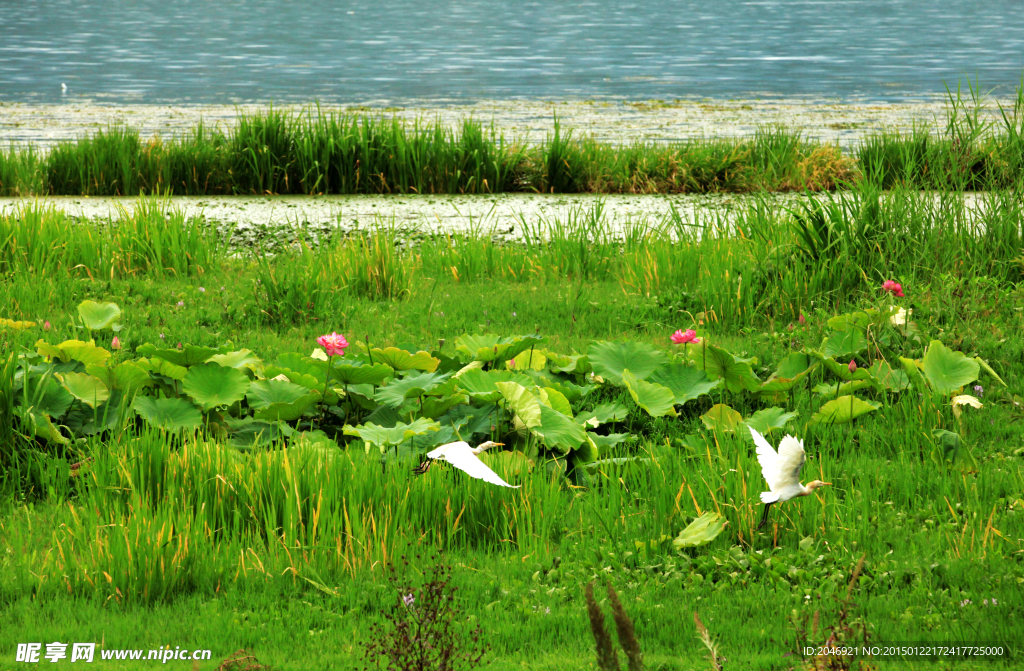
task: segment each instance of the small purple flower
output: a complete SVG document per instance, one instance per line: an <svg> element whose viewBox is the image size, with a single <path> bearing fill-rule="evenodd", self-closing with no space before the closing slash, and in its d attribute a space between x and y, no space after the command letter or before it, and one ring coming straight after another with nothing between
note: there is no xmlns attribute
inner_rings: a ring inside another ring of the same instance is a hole
<svg viewBox="0 0 1024 671"><path fill-rule="evenodd" d="M414 596L410 593L411 594L405 595L402 598L403 602L406 607L410 607L414 604L415 600Z"/></svg>
<svg viewBox="0 0 1024 671"><path fill-rule="evenodd" d="M980 385L975 385L973 388L974 392L980 397L983 396L984 390L984 388Z"/></svg>

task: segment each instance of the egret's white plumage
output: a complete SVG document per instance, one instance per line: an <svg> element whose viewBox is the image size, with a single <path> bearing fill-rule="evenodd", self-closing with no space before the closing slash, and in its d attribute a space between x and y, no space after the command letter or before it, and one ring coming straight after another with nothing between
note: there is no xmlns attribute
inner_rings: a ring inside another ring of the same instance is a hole
<svg viewBox="0 0 1024 671"><path fill-rule="evenodd" d="M800 473L806 459L803 441L787 434L781 441L777 452L765 438L752 427L748 427L755 443L757 456L770 491L760 493L760 499L766 506L760 527L766 523L770 506L775 503L788 501L796 497L808 495L820 486L832 484L816 480L805 486L800 483Z"/></svg>
<svg viewBox="0 0 1024 671"><path fill-rule="evenodd" d="M466 441L456 441L438 447L426 454L432 460L444 461L473 477L496 485L513 488L520 487L508 484L476 456L493 446L503 445L495 442L488 441L473 449ZM417 471L424 474L429 468L430 462L425 462Z"/></svg>

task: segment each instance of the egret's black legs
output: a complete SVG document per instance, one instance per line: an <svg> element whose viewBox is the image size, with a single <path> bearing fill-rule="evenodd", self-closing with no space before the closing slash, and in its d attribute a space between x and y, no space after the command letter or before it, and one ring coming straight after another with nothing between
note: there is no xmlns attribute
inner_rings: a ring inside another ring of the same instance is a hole
<svg viewBox="0 0 1024 671"><path fill-rule="evenodd" d="M765 526L768 521L769 511L773 503L766 503L764 509L761 521L757 528L759 530Z"/></svg>
<svg viewBox="0 0 1024 671"><path fill-rule="evenodd" d="M428 460L423 462L418 466L413 469L413 472L418 475L422 475L428 472L429 469L433 462L430 460Z"/></svg>

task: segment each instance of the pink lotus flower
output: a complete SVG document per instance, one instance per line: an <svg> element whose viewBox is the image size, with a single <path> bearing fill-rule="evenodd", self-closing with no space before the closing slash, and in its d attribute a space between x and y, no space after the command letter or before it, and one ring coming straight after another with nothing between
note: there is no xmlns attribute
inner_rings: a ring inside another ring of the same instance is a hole
<svg viewBox="0 0 1024 671"><path fill-rule="evenodd" d="M696 332L692 329L687 329L686 331L678 330L670 336L671 341L676 344L700 343L700 339L696 336Z"/></svg>
<svg viewBox="0 0 1024 671"><path fill-rule="evenodd" d="M856 360L851 359L850 363L849 361L848 369L850 373L854 373L857 369L857 365L855 361Z"/></svg>
<svg viewBox="0 0 1024 671"><path fill-rule="evenodd" d="M342 335L333 332L328 335L323 335L317 338L317 343L324 347L328 356L344 356L344 349L350 345Z"/></svg>
<svg viewBox="0 0 1024 671"><path fill-rule="evenodd" d="M883 291L889 292L898 297L904 297L904 295L901 284L898 283L892 280L886 280L882 286Z"/></svg>
<svg viewBox="0 0 1024 671"><path fill-rule="evenodd" d="M119 350L121 348L121 344L119 338L115 335L111 343L111 349L115 350Z"/></svg>

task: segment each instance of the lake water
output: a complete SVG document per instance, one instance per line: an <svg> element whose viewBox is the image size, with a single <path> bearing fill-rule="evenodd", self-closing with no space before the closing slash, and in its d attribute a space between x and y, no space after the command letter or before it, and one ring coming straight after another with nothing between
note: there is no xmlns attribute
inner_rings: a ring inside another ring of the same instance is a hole
<svg viewBox="0 0 1024 671"><path fill-rule="evenodd" d="M892 102L931 97L970 78L998 95L1011 94L1024 72L1024 12L1015 0L932 2L899 0L755 1L732 0L613 2L439 0L331 1L176 0L0 0L0 101L54 103L82 100L116 103L187 103L298 102L397 104L410 100L455 101L534 99L630 99L803 97Z"/></svg>

